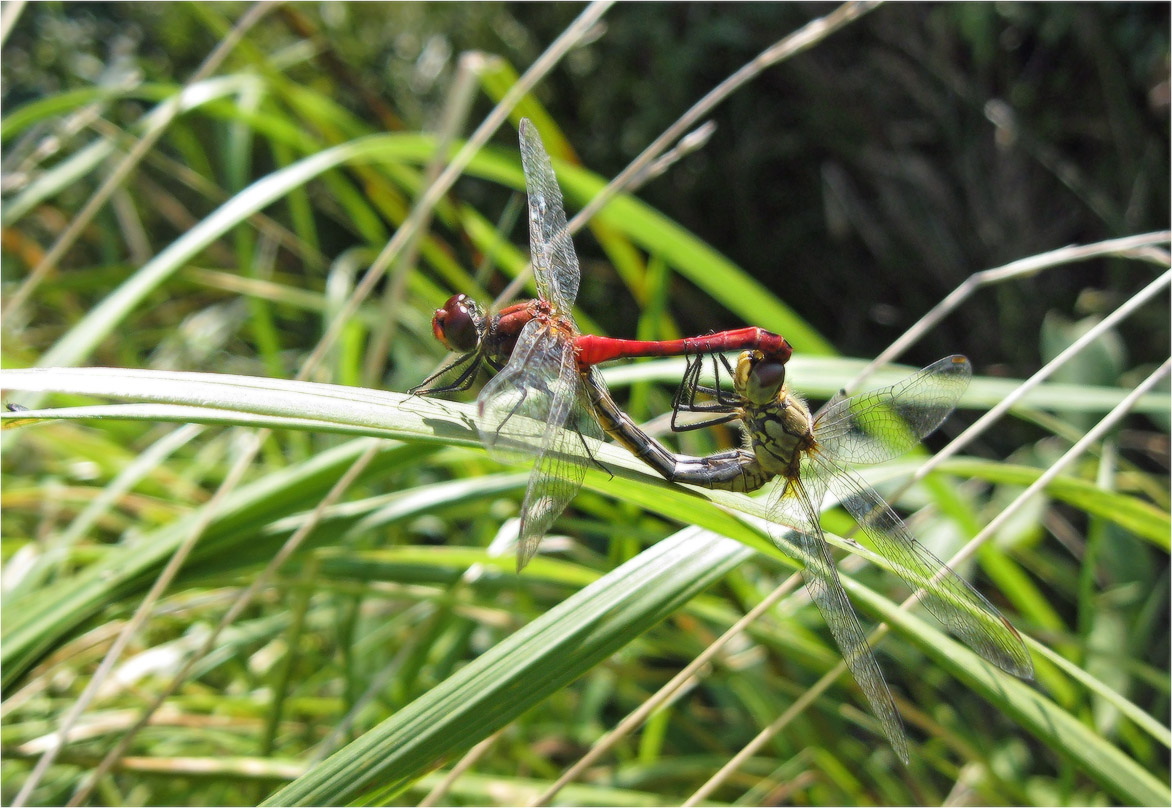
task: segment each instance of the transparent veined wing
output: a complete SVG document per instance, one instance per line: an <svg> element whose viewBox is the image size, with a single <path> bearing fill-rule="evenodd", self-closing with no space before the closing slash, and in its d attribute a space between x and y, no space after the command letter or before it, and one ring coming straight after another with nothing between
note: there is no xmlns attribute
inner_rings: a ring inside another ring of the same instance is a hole
<svg viewBox="0 0 1172 808"><path fill-rule="evenodd" d="M478 397L479 427L482 440L491 455L502 463L521 463L538 455L542 448L554 401L568 392L561 377L564 348L556 333L546 322L534 319L523 328L508 362L484 387Z"/></svg>
<svg viewBox="0 0 1172 808"><path fill-rule="evenodd" d="M479 428L483 442L496 460L512 463L536 459L522 506L518 557L518 570L528 563L548 529L581 487L586 465L601 442L602 430L587 403L571 345L544 322L533 320L523 329L509 362L484 388L479 399Z"/></svg>
<svg viewBox="0 0 1172 808"><path fill-rule="evenodd" d="M893 562L894 570L914 589L924 589L921 599L927 609L970 648L1006 672L1025 678L1033 678L1033 667L1030 655L1017 631L987 600L911 535L906 525L878 493L851 471L837 467L814 454L811 461L822 466L822 474L842 505L857 522L876 552Z"/></svg>
<svg viewBox="0 0 1172 808"><path fill-rule="evenodd" d="M901 456L938 428L953 410L970 382L972 372L971 365L964 356L954 355L940 360L892 386L832 400L816 415L814 431L821 452L834 460L850 464L877 464Z"/></svg>
<svg viewBox="0 0 1172 808"><path fill-rule="evenodd" d="M841 583L835 562L820 526L820 505L826 489L826 481L819 476L819 469L803 461L799 478L779 480L768 504L771 535L778 546L787 551L791 542L799 548L799 558L806 564L803 576L806 588L830 629L848 668L859 685L895 751L905 763L910 759L903 725L889 690L852 605ZM787 527L794 529L793 538L788 541L784 536Z"/></svg>
<svg viewBox="0 0 1172 808"><path fill-rule="evenodd" d="M548 155L535 126L527 118L520 121L520 148L528 198L531 257L536 283L540 296L552 304L555 312L564 316L569 316L578 292L580 273L577 257L568 231L561 192Z"/></svg>

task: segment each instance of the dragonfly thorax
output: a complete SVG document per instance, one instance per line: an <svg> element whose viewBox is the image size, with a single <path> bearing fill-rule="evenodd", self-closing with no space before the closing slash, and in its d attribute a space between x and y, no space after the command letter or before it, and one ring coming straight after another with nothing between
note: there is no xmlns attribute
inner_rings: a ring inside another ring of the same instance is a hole
<svg viewBox="0 0 1172 808"><path fill-rule="evenodd" d="M761 467L770 474L790 478L797 476L802 455L815 445L812 416L804 400L783 387L769 404L759 405L746 401L743 407L743 421L748 433L747 437Z"/></svg>
<svg viewBox="0 0 1172 808"><path fill-rule="evenodd" d="M789 478L796 475L802 452L810 449L814 443L812 427L813 423L808 407L800 397L790 393L785 386L785 364L780 359L757 350L745 350L739 356L734 375L734 388L741 401L742 420L746 428L748 441L763 469L773 475L779 475Z"/></svg>

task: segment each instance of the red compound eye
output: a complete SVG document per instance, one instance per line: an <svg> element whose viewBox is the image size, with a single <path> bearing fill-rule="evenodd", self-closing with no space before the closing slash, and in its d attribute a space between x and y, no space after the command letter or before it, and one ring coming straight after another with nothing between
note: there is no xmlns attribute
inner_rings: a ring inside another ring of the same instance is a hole
<svg viewBox="0 0 1172 808"><path fill-rule="evenodd" d="M433 320L433 332L438 340L450 350L458 352L466 352L476 349L480 339L482 318L477 304L463 294L457 294L448 299L442 308L436 310Z"/></svg>

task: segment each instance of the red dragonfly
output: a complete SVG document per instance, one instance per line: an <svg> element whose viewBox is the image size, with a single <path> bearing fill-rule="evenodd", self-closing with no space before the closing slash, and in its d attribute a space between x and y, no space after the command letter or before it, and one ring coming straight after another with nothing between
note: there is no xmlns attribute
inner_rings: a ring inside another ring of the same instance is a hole
<svg viewBox="0 0 1172 808"><path fill-rule="evenodd" d="M561 196L548 158L531 123L521 121L521 148L529 200L532 257L540 299L510 306L495 317L486 317L468 297L454 296L434 315L433 330L442 343L462 354L413 391L429 393L469 388L483 363L500 371L478 396L481 437L494 456L506 460L537 456L522 508L518 569L532 557L543 534L578 490L603 429L669 479L712 488L752 491L780 477L769 501L770 531L776 542L805 561L807 586L899 755L907 760L906 740L892 699L839 578L816 516L827 489L845 492L842 503L859 521L874 546L917 588L926 584L928 607L977 652L1009 672L1028 677L1033 669L1020 637L989 603L911 537L902 522L874 491L839 462L882 462L903 453L936 428L953 409L971 374L967 359L949 358L890 388L833 402L815 416L784 385L784 366L792 351L783 338L755 328L660 344L580 336L570 312L579 284L578 264L566 228ZM638 429L612 401L593 363L621 357L679 354L692 357L674 408L715 413L717 421L741 420L750 446L703 458L673 455ZM734 394L697 384L704 354L744 348L736 371L721 357L734 379ZM454 374L451 385L427 387L432 381ZM715 394L714 402L697 403L697 391ZM792 527L798 541L787 538Z"/></svg>
<svg viewBox="0 0 1172 808"><path fill-rule="evenodd" d="M576 362L581 370L615 359L695 355L723 351L755 349L786 363L792 354L792 346L780 335L757 327L729 330L701 336L659 341L631 340L580 334L566 305L571 306L577 292L577 282L570 288L574 296L565 299L565 287L548 287L534 260L535 281L541 297L509 305L494 315L488 317L476 302L463 293L453 295L434 313L432 324L434 335L447 349L460 354L409 392L416 394L431 394L462 391L472 386L485 363L494 371L500 371L510 358L524 327L534 320L548 321L561 320L557 325L566 340L572 340ZM439 378L453 376L454 380L439 386L428 386ZM559 291L564 296L560 303L554 299ZM573 270L576 279L578 271L575 255Z"/></svg>
<svg viewBox="0 0 1172 808"><path fill-rule="evenodd" d="M517 564L520 571L535 553L541 538L578 490L604 429L667 477L705 477L725 487L737 487L751 456L741 449L701 459L674 455L636 429L611 399L594 365L616 358L696 354L754 348L783 365L793 352L785 338L759 328L748 328L697 337L659 342L615 339L581 334L571 314L580 279L579 264L567 229L562 197L549 157L532 122L520 120L520 144L528 198L531 257L539 299L513 304L494 316L485 316L480 307L464 295L454 295L434 314L432 331L446 347L461 354L409 392L431 394L468 389L485 363L499 372L478 395L479 433L492 456L507 463L536 457L521 511Z"/></svg>
<svg viewBox="0 0 1172 808"><path fill-rule="evenodd" d="M826 620L848 666L866 696L899 756L908 761L906 740L894 702L842 584L820 524L821 504L828 490L834 492L841 506L854 517L868 542L914 590L922 588L921 602L951 631L985 659L1017 677L1033 678L1032 660L1020 636L996 608L913 537L902 520L874 490L844 464L878 464L903 455L944 422L969 384L972 366L963 355L943 358L895 385L848 397L839 394L812 416L803 399L786 387L784 365L757 351L743 351L734 369L720 356L733 380L733 395L716 385L708 388L697 383L704 357L693 357L673 403L676 411L710 412L715 416L700 424L672 425L679 430L739 419L752 448L753 460L741 459L745 479L760 484L778 478L766 507L770 533L777 546L804 561L806 588ZM702 470L687 469L697 479L684 481L713 487ZM715 396L713 401L698 401L698 392Z"/></svg>

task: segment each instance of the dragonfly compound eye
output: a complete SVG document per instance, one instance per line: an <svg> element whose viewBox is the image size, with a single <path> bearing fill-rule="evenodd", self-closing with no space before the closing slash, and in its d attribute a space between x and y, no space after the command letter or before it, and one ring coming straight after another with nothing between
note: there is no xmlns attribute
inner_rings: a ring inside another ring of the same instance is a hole
<svg viewBox="0 0 1172 808"><path fill-rule="evenodd" d="M442 308L436 310L433 320L433 332L438 340L450 350L460 352L475 350L479 342L483 325L483 319L477 304L464 294L457 294L448 299Z"/></svg>
<svg viewBox="0 0 1172 808"><path fill-rule="evenodd" d="M758 405L770 403L776 398L785 381L785 367L783 362L755 350L743 352L738 359L735 382L739 394L750 402Z"/></svg>

